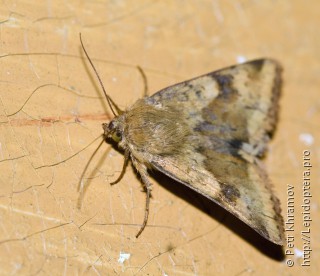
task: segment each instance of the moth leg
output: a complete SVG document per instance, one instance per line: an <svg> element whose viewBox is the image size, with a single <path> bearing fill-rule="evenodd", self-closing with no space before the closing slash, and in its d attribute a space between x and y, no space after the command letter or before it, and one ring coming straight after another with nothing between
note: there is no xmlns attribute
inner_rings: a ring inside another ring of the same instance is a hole
<svg viewBox="0 0 320 276"><path fill-rule="evenodd" d="M139 66L137 66L137 68L139 71L142 77L144 84L144 91L143 96L146 97L148 96L148 87L147 78L143 69Z"/></svg>
<svg viewBox="0 0 320 276"><path fill-rule="evenodd" d="M137 239L143 231L146 226L148 218L149 213L149 209L150 197L151 193L152 185L149 179L149 176L147 171L147 167L143 164L141 163L137 160L133 158L132 159L133 165L134 165L140 175L146 191L146 200L145 213L144 220L140 229L136 236Z"/></svg>
<svg viewBox="0 0 320 276"><path fill-rule="evenodd" d="M122 170L118 178L114 181L109 184L112 185L113 185L118 183L122 178L124 176L126 167L127 167L130 155L130 154L129 150L125 150L124 157L124 161Z"/></svg>

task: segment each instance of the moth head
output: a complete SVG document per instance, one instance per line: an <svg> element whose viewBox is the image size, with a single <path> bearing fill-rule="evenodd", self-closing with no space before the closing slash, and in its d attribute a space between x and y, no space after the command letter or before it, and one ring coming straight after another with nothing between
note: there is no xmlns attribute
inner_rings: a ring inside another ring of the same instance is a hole
<svg viewBox="0 0 320 276"><path fill-rule="evenodd" d="M104 137L112 139L114 142L118 143L122 140L123 132L123 125L120 120L116 117L111 122L107 123L103 123L102 125L104 132Z"/></svg>

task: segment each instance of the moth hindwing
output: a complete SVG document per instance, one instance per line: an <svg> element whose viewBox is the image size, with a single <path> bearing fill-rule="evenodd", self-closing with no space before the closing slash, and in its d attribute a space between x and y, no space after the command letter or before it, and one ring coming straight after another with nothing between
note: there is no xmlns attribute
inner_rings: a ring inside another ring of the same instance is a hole
<svg viewBox="0 0 320 276"><path fill-rule="evenodd" d="M275 61L268 59L260 59L222 69L166 88L149 97L141 99L124 111L120 110L106 94L109 104L116 110L114 119L109 124L103 124L105 138L112 138L125 153L125 164L130 159L140 175L147 193L146 211L144 222L137 236L139 236L147 223L151 185L148 174L148 168L154 168L185 185L223 207L255 230L264 237L274 243L282 245L284 237L283 220L280 213L279 201L273 193L270 182L265 171L260 164L260 159L265 153L268 141L273 132L277 118L278 102L280 91L280 67Z"/></svg>

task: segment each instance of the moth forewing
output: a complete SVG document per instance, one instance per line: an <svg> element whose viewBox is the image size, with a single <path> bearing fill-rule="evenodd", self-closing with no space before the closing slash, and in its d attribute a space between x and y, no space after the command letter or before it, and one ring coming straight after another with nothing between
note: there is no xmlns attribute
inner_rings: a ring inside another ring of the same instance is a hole
<svg viewBox="0 0 320 276"><path fill-rule="evenodd" d="M253 61L223 69L176 85L160 91L149 98L148 103L165 108L175 102L183 112L184 116L178 118L188 125L188 135L179 152L171 155L153 156L150 160L154 167L217 203L246 223L264 237L277 244L283 244L283 222L280 212L279 201L273 194L269 180L264 170L259 164L259 158L266 149L266 143L272 134L277 116L278 102L280 90L280 68L275 61L266 59Z"/></svg>
<svg viewBox="0 0 320 276"><path fill-rule="evenodd" d="M125 162L120 176L114 183L119 181L124 173L128 159L130 158L140 177L147 193L145 218L137 236L141 234L147 223L151 188L148 172L148 168L155 168L222 206L269 240L277 244L283 244L283 222L280 212L279 201L272 192L270 182L264 170L259 164L259 157L263 154L276 122L280 89L280 67L275 61L268 59L260 59L220 70L168 87L151 96L139 100L125 111L121 111L106 93L103 86L110 108L114 107L115 118L109 124L103 124L104 136L113 139L125 153Z"/></svg>

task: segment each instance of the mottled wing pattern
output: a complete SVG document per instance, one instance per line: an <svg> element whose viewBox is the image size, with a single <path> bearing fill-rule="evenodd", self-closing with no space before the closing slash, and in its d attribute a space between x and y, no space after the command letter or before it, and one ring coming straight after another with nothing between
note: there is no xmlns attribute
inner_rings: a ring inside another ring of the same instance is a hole
<svg viewBox="0 0 320 276"><path fill-rule="evenodd" d="M176 180L186 185L217 203L246 223L267 239L277 244L283 244L283 224L278 199L273 195L267 175L258 163L266 148L266 143L273 132L277 117L278 101L280 90L280 68L275 61L267 59L261 59L234 66L204 75L199 77L164 89L146 99L146 103L161 108L169 107L176 103L175 108L179 109L183 120L190 130L186 142L181 144L181 149L173 155L151 155L149 161L154 167Z"/></svg>

